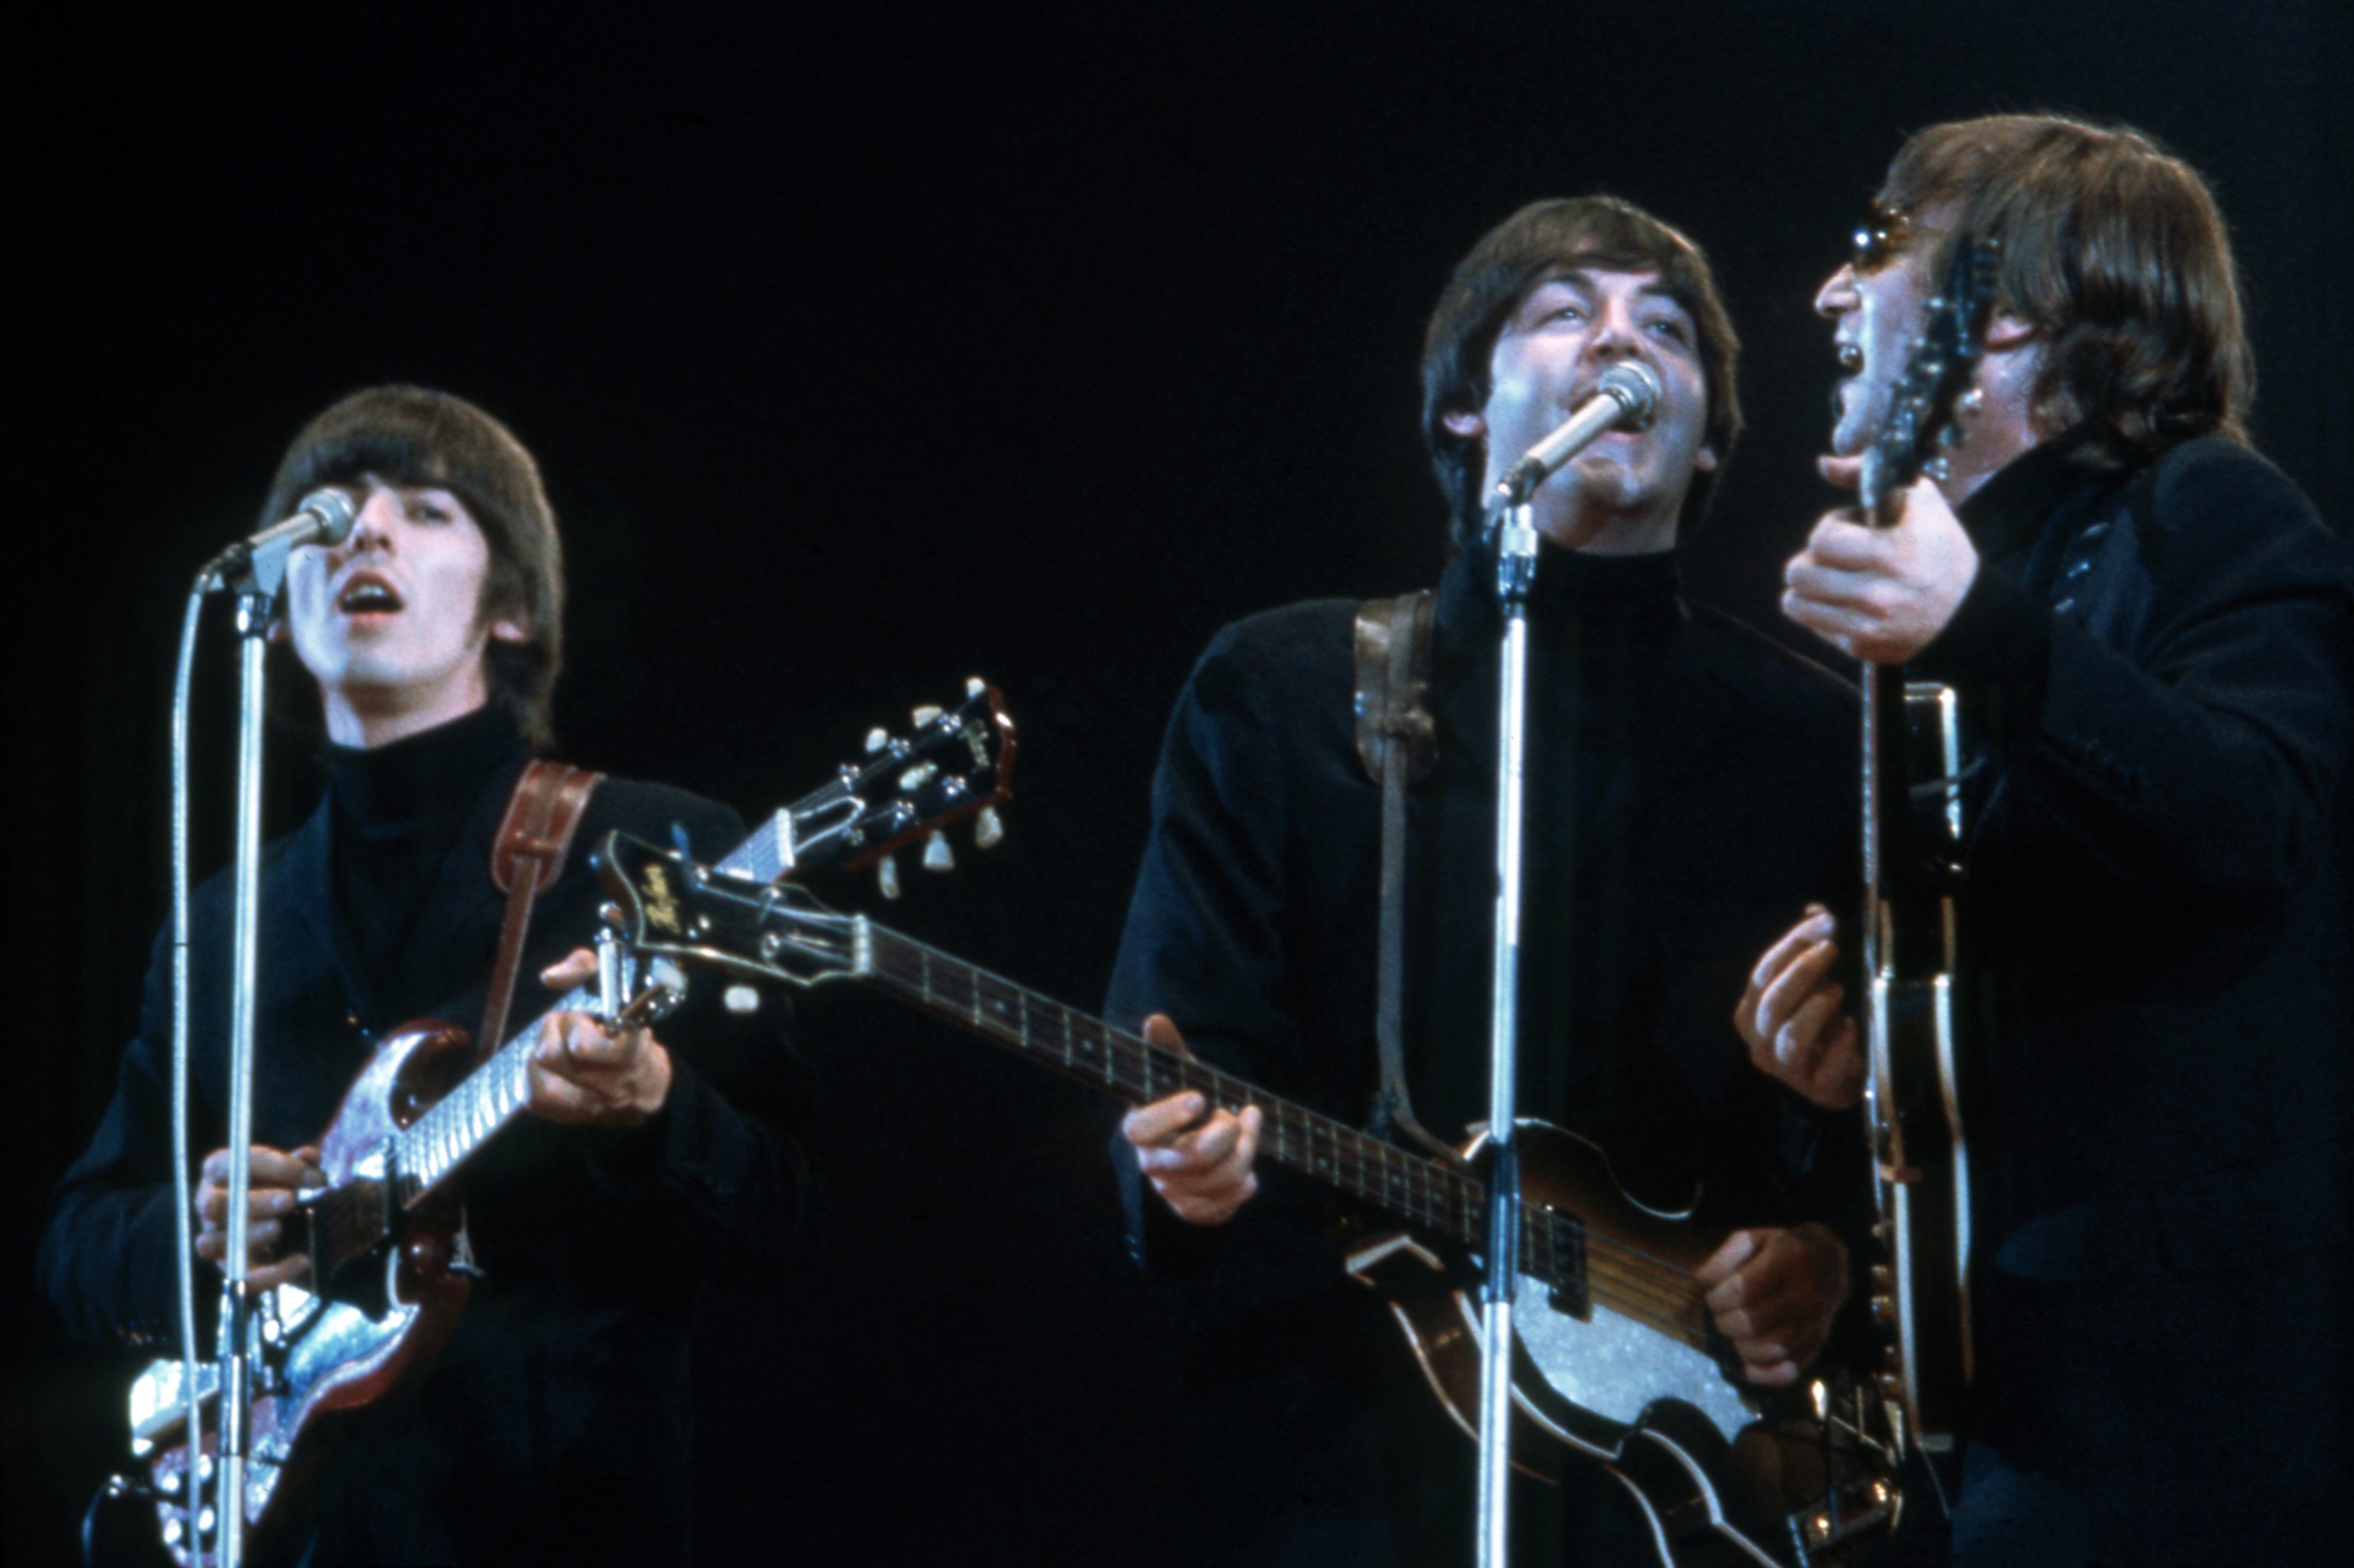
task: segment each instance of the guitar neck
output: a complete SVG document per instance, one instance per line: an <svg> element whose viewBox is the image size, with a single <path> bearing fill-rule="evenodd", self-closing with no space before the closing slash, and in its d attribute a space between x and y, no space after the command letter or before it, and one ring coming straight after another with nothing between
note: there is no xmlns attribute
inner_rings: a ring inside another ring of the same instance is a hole
<svg viewBox="0 0 2354 1568"><path fill-rule="evenodd" d="M1188 1089L1229 1112L1254 1105L1262 1111L1261 1155L1436 1233L1467 1244L1480 1239L1486 1193L1477 1180L1434 1159L1415 1155L1319 1113L1269 1094L1178 1050L1152 1044L919 942L860 919L856 974L866 981L1070 1076L1140 1105Z"/></svg>
<svg viewBox="0 0 2354 1568"><path fill-rule="evenodd" d="M546 1018L556 1012L592 1010L599 999L584 987L566 994L549 1012L535 1018L399 1135L393 1160L401 1182L400 1202L407 1207L419 1202L521 1112L528 1097L530 1054ZM718 863L722 870L769 881L779 874L785 813L780 812Z"/></svg>

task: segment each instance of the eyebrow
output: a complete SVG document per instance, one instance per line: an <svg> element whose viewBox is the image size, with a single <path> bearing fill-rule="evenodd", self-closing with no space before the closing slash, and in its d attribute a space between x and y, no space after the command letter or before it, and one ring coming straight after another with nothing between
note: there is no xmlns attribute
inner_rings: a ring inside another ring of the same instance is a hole
<svg viewBox="0 0 2354 1568"><path fill-rule="evenodd" d="M1591 291L1596 287L1594 281L1596 271L1625 271L1628 269L1608 268L1569 267L1553 269L1542 277L1531 291L1532 295L1549 282L1566 282ZM1638 294L1664 300L1689 313L1689 309L1664 279L1657 279L1638 288Z"/></svg>

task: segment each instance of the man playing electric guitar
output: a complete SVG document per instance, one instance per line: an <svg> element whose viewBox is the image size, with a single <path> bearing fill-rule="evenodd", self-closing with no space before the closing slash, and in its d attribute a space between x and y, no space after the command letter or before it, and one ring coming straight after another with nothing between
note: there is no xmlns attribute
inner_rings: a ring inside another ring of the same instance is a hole
<svg viewBox="0 0 2354 1568"><path fill-rule="evenodd" d="M1847 1292L1847 1247L1825 1222L1863 1198L1858 1130L1752 1078L1726 1018L1750 959L1781 921L1776 900L1824 896L1850 875L1853 810L1837 746L1853 728L1852 702L1830 676L1681 595L1677 547L1701 518L1738 431L1734 335L1701 251L1685 237L1624 202L1598 197L1535 203L1491 231L1457 269L1431 323L1423 366L1426 433L1463 550L1437 589L1427 673L1436 765L1406 791L1402 1000L1405 1075L1423 1123L1452 1142L1485 1113L1499 628L1481 503L1503 471L1625 362L1656 370L1666 390L1648 428L1605 435L1536 493L1541 556L1533 594L1522 1106L1591 1138L1611 1154L1617 1181L1657 1209L1682 1208L1698 1184L1726 1220L1697 1279L1736 1387L1790 1389L1815 1361ZM1377 1101L1376 1009L1384 788L1360 764L1352 695L1352 604L1334 599L1280 609L1221 631L1179 700L1154 787L1152 828L1107 1010L1259 1085L1362 1126ZM1153 1261L1207 1270L1182 1408L1170 1414L1172 1459L1197 1561L1333 1564L1466 1561L1472 1552L1472 1446L1445 1421L1377 1298L1348 1280L1320 1221L1326 1194L1256 1158L1259 1122L1178 1094L1126 1119L1132 1229ZM1586 1462L1514 1505L1526 1561L1650 1563L1655 1542L1602 1466Z"/></svg>
<svg viewBox="0 0 2354 1568"><path fill-rule="evenodd" d="M1834 511L1788 567L1786 613L1845 652L1954 686L1981 748L1965 766L1960 1103L1970 1150L1975 1355L1953 1559L1967 1565L2286 1563L2332 1561L2347 1535L2348 1128L2354 1036L2354 916L2345 802L2354 713L2354 571L2296 486L2246 445L2253 368L2223 221L2199 174L2137 132L2047 116L2007 116L1931 127L1899 151L1851 259L1820 290L1844 370L1826 477L1850 487L1957 237L1997 250L1995 309L1956 446L1881 529ZM1829 975L1833 922L1814 915L1762 959L1739 1018L1757 1065L1828 1107L1855 1102L1863 1067Z"/></svg>
<svg viewBox="0 0 2354 1568"><path fill-rule="evenodd" d="M326 794L307 822L264 854L250 1215L253 1280L315 1285L296 1228L298 1195L319 1181L317 1142L378 1038L421 1016L475 1026L507 908L489 873L492 843L530 753L548 743L548 700L559 662L562 581L556 524L533 459L504 426L472 405L440 392L391 386L354 394L313 419L285 455L264 514L273 521L317 486L343 488L358 511L347 541L298 550L290 565L284 633L318 694L326 734ZM703 1281L777 1255L792 1224L799 1191L790 1145L715 1086L782 1104L780 1041L772 1023L692 1005L660 1026L610 1029L586 1012L549 1013L531 1051L525 1118L489 1142L459 1182L476 1284L444 1350L352 1414L317 1483L270 1505L299 1514L309 1562L684 1562L690 1498L686 1399L692 1314ZM63 1181L39 1262L45 1291L76 1331L159 1354L175 1351L169 1120L170 1002L166 945L159 940L139 1032L96 1139ZM510 1033L592 974L598 888L585 848L614 827L721 853L743 835L727 809L660 786L604 780L588 800L571 855L533 911ZM196 894L193 968L194 1148L221 1142L227 1054L228 882L225 873ZM227 1153L217 1150L202 1164L199 1255L216 1266L224 1257Z"/></svg>

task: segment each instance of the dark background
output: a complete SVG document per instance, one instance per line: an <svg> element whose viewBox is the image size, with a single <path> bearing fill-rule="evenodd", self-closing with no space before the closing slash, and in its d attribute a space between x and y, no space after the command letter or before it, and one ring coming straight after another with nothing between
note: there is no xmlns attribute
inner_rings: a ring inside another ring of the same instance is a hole
<svg viewBox="0 0 2354 1568"><path fill-rule="evenodd" d="M2337 521L2349 515L2353 58L2328 0L2190 4L1702 5L1645 7L1187 5L1119 10L604 16L602 5L434 21L410 6L242 7L223 20L81 19L15 59L7 421L18 570L8 653L11 1018L5 1472L11 1561L62 1558L83 1499L122 1454L120 1363L67 1343L29 1286L45 1193L100 1116L167 890L165 715L180 594L196 561L249 526L278 453L307 416L358 385L410 378L463 392L507 419L543 461L571 552L570 669L557 707L567 757L699 789L756 816L804 791L865 732L984 672L1010 694L1023 745L1009 844L940 880L914 872L895 924L1076 1003L1100 998L1141 839L1159 727L1194 653L1222 621L1299 597L1394 592L1429 579L1442 560L1440 508L1416 437L1418 332L1449 265L1483 229L1533 196L1609 189L1688 228L1713 254L1742 333L1750 432L1689 567L1696 592L1770 626L1776 571L1828 498L1811 475L1831 366L1809 299L1903 133L1943 117L2049 106L2142 124L2210 174L2235 230L2264 376L2258 439ZM801 1033L822 1083L811 1142L822 1181L805 1268L791 1287L716 1307L702 1402L704 1531L715 1558L968 1555L1018 1531L1041 1560L1114 1561L1154 1522L1152 1400L1166 1383L1172 1309L1119 1257L1099 1104L1023 1065L861 995L809 1001ZM227 638L208 626L199 869L225 853ZM301 746L281 737L270 810L289 824L316 790Z"/></svg>

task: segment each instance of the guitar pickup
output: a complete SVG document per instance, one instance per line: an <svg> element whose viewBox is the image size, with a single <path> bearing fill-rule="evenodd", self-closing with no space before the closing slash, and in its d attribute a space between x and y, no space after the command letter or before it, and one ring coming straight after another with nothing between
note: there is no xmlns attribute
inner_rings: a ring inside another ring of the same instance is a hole
<svg viewBox="0 0 2354 1568"><path fill-rule="evenodd" d="M1592 1304L1588 1281L1585 1226L1575 1215L1553 1211L1525 1210L1524 1215L1544 1214L1551 1266L1543 1271L1549 1286L1548 1301L1553 1310L1580 1321L1591 1320Z"/></svg>
<svg viewBox="0 0 2354 1568"><path fill-rule="evenodd" d="M334 1186L305 1192L299 1199L299 1212L308 1234L312 1289L321 1297L356 1304L376 1316L382 1287L374 1269L356 1266L378 1255L398 1229L393 1200L396 1183L383 1179L383 1162L380 1152L361 1162L362 1173Z"/></svg>

